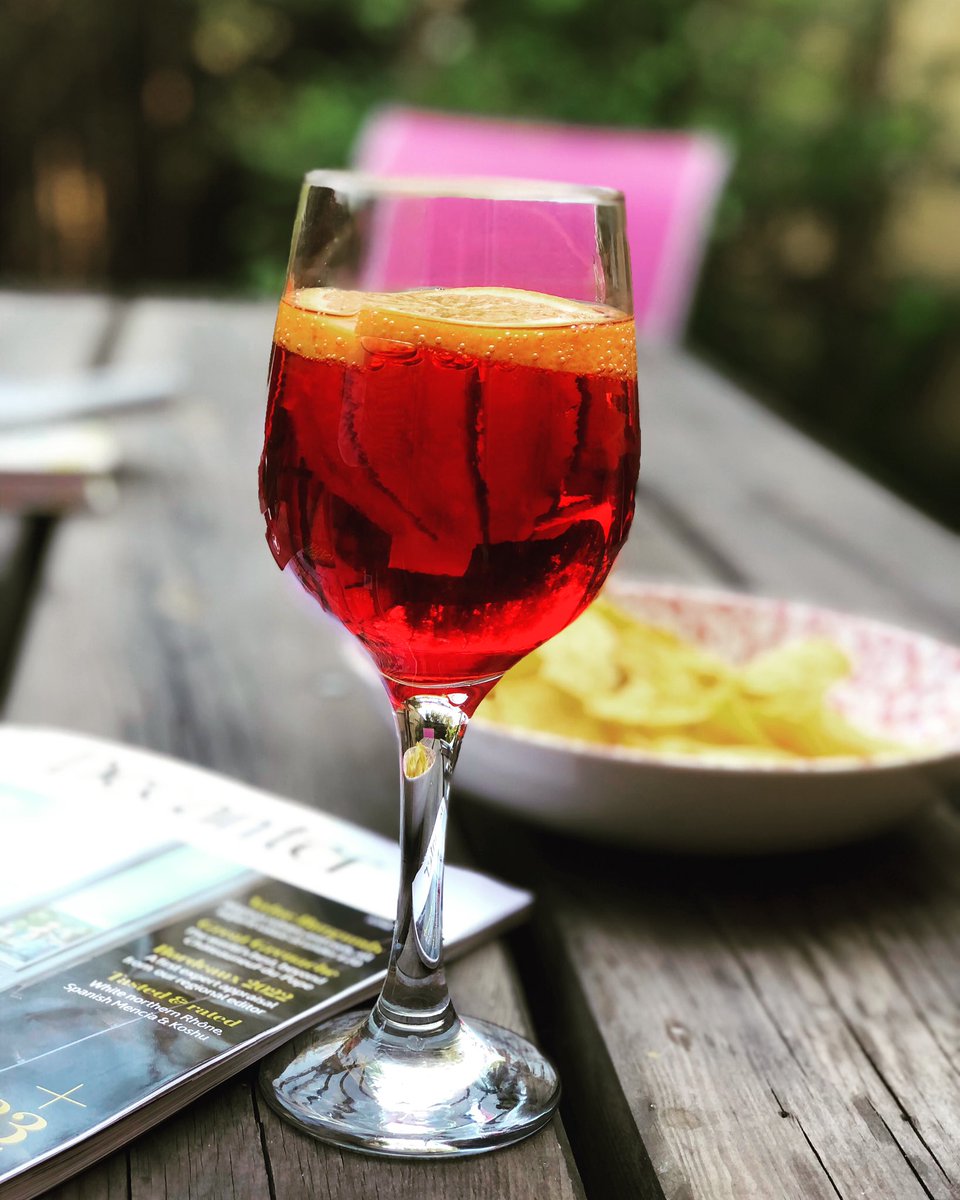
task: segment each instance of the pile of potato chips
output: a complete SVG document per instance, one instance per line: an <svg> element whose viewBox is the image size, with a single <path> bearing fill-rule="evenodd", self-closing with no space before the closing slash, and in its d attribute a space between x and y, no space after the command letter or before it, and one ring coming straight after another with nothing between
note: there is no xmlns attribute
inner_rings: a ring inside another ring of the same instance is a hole
<svg viewBox="0 0 960 1200"><path fill-rule="evenodd" d="M523 660L506 675L483 704L482 716L498 724L547 732L575 739L665 753L762 761L871 756L906 749L856 730L826 699L830 687L850 674L851 666L843 651L825 638L790 642L736 665L659 627L641 622L605 599L599 599L566 630Z"/></svg>

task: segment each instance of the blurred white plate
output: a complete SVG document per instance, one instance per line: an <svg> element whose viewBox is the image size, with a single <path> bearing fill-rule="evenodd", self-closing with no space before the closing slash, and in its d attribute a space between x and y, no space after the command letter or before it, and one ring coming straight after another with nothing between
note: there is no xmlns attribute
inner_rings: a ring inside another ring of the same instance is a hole
<svg viewBox="0 0 960 1200"><path fill-rule="evenodd" d="M960 649L880 622L797 603L674 586L618 582L607 593L640 618L658 624L736 661L797 638L828 637L848 653L853 674L832 690L829 699L860 728L925 751L920 757L887 755L875 760L841 759L761 763L717 761L609 747L539 733L511 730L483 721L482 706L470 727L457 770L456 787L528 819L582 836L628 842L653 849L707 853L752 853L818 847L841 843L887 829L942 796L945 780L960 779Z"/></svg>

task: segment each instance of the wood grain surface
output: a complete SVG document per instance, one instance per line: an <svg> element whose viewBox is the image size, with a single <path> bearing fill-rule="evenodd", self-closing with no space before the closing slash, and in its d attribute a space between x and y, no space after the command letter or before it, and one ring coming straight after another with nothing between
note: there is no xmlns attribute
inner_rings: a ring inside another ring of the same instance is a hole
<svg viewBox="0 0 960 1200"><path fill-rule="evenodd" d="M956 537L764 410L746 400L741 392L710 369L687 357L652 351L641 357L644 457L641 474L651 507L683 539L702 547L710 574L717 579L764 593L801 598L906 623L955 639L960 638L960 553Z"/></svg>
<svg viewBox="0 0 960 1200"><path fill-rule="evenodd" d="M855 848L753 861L672 859L613 849L585 848L474 812L469 827L480 852L488 841L510 846L517 862L511 874L534 872L541 896L535 925L513 939L544 1045L557 1056L567 1089L566 1121L589 1196L613 1185L617 1195L728 1198L820 1197L954 1197L960 1194L956 1120L960 1091L957 1068L958 892L960 821L944 807L906 830Z"/></svg>
<svg viewBox="0 0 960 1200"><path fill-rule="evenodd" d="M755 860L682 859L580 843L525 827L464 799L455 804L459 833L480 863L538 890L534 922L456 965L451 976L460 1007L532 1032L559 1061L564 1084L563 1124L513 1150L453 1164L391 1164L328 1150L279 1122L258 1100L249 1074L220 1089L104 1164L55 1192L59 1200L165 1197L257 1198L582 1197L599 1200L905 1200L960 1197L960 826L947 805L907 829L847 850ZM56 531L6 707L7 719L61 725L149 746L322 806L392 835L396 825L393 744L380 704L345 664L341 637L287 586L264 544L255 488L271 312L258 306L148 301L126 307L112 326L111 352L125 361L168 356L185 365L190 389L165 412L117 418L128 461L121 510L111 518L73 517ZM645 463L637 520L620 571L808 598L960 638L958 540L752 404L713 372L682 356L649 351L642 357Z"/></svg>
<svg viewBox="0 0 960 1200"><path fill-rule="evenodd" d="M110 343L119 319L120 305L101 296L79 296L64 297L0 292L0 367L4 381L9 384L53 374L66 376L103 361L109 353ZM27 614L52 530L52 522L43 515L16 516L0 512L0 701L8 687Z"/></svg>

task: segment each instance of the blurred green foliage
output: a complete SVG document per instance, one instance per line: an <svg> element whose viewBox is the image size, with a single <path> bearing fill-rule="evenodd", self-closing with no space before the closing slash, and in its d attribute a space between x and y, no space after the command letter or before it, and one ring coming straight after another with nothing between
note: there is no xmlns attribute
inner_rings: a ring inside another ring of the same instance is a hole
<svg viewBox="0 0 960 1200"><path fill-rule="evenodd" d="M619 126L707 127L728 137L738 161L719 213L689 333L693 343L797 420L946 518L960 523L954 486L960 461L960 417L953 393L960 379L960 279L903 264L890 249L890 226L906 193L925 177L957 179L937 97L944 78L956 70L958 42L928 66L923 86L893 86L902 22L912 0L166 0L163 5L130 4L123 0L7 0L0 46L0 97L6 117L0 242L6 279L272 291L279 285L298 177L306 166L345 164L364 117L379 103L401 101L446 109Z"/></svg>

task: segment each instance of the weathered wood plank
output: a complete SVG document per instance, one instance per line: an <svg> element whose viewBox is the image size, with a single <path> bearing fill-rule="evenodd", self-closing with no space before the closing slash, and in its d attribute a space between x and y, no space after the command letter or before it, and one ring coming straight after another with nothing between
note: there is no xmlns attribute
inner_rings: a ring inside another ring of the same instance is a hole
<svg viewBox="0 0 960 1200"><path fill-rule="evenodd" d="M822 858L818 878L795 881L801 867L792 868L785 879L765 869L751 895L728 888L721 910L713 906L714 916L787 1045L808 1076L833 1082L878 1142L897 1147L930 1196L960 1196L960 1151L957 1144L956 1115L960 1101L960 1060L957 1053L957 987L960 977L957 852L960 848L960 819L945 806L908 830L877 843ZM768 944L774 930L783 943L774 978ZM858 1058L870 1065L860 1086L848 1065Z"/></svg>
<svg viewBox="0 0 960 1200"><path fill-rule="evenodd" d="M262 435L265 373L273 314L266 308L157 301L136 306L116 348L119 359L170 355L185 365L191 390L169 413L117 416L129 463L120 512L107 520L81 516L69 522L58 535L8 708L10 718L100 733L168 752L330 809L395 836L397 819L394 739L375 697L344 666L337 634L276 570L265 544L256 491L256 467ZM240 1089L227 1107L218 1092L204 1103L218 1114L209 1127L191 1109L175 1127L144 1138L129 1152L134 1193L169 1197L234 1194L223 1186L218 1161L228 1154L237 1180L258 1180L264 1170L298 1196L297 1174L288 1177L288 1154L320 1185L333 1161L322 1145L264 1119L268 1157L264 1160L253 1101ZM422 1198L452 1194L527 1197L538 1179L558 1197L579 1196L576 1169L557 1130L549 1130L507 1154L483 1156L445 1174L345 1157L337 1196L388 1193L391 1180L408 1177ZM487 954L482 968L463 965L455 995L464 1008L507 1023L518 1020L515 983L501 954ZM167 1178L171 1136L184 1162Z"/></svg>
<svg viewBox="0 0 960 1200"><path fill-rule="evenodd" d="M128 1181L127 1159L125 1154L116 1154L96 1169L87 1171L63 1184L44 1193L44 1200L130 1200Z"/></svg>
<svg viewBox="0 0 960 1200"><path fill-rule="evenodd" d="M756 405L746 402L741 392L705 366L689 358L651 351L641 359L644 413L644 459L641 474L651 492L679 516L721 559L735 565L750 589L805 598L924 627L954 639L960 636L960 540Z"/></svg>
<svg viewBox="0 0 960 1200"><path fill-rule="evenodd" d="M934 1194L960 1195L960 1143L955 1120L960 1102L960 1008L957 1001L960 969L960 814L945 806L899 839L886 839L881 852L863 863L859 889L832 873L821 885L816 904L809 909L800 944L830 1001L877 1072L892 1101L884 1115L893 1126L899 1119L918 1135L925 1153L917 1153L917 1163L936 1165L927 1181ZM843 968L851 961L859 966L855 973Z"/></svg>
<svg viewBox="0 0 960 1200"><path fill-rule="evenodd" d="M540 900L535 926L514 936L538 1024L565 1080L565 1119L588 1195L632 1195L671 1200L768 1200L870 1196L871 1200L954 1199L960 1195L958 1016L958 818L942 809L909 830L860 847L817 855L726 862L661 858L587 846L528 831L475 809L467 825L478 850L507 868L502 849L510 846L517 871L538 876ZM609 1086L610 1063L619 1082Z"/></svg>
<svg viewBox="0 0 960 1200"><path fill-rule="evenodd" d="M253 1079L249 1073L245 1077L227 1084L201 1099L147 1137L134 1142L129 1149L131 1200L224 1200L263 1200L270 1195L270 1183L259 1143L257 1126L251 1118Z"/></svg>
<svg viewBox="0 0 960 1200"><path fill-rule="evenodd" d="M51 294L0 292L0 373L6 379L33 378L52 373L72 371L94 363L100 357L117 317L117 308L110 300L99 296L63 296ZM24 518L0 512L0 699L7 685L36 576L41 564L50 531L49 521L39 517Z"/></svg>
<svg viewBox="0 0 960 1200"><path fill-rule="evenodd" d="M708 543L704 542L698 531L681 519L656 496L650 490L641 478L634 521L628 542L614 566L614 574L649 580L666 580L677 583L722 585L738 589L745 585L745 579L736 566L718 555Z"/></svg>

